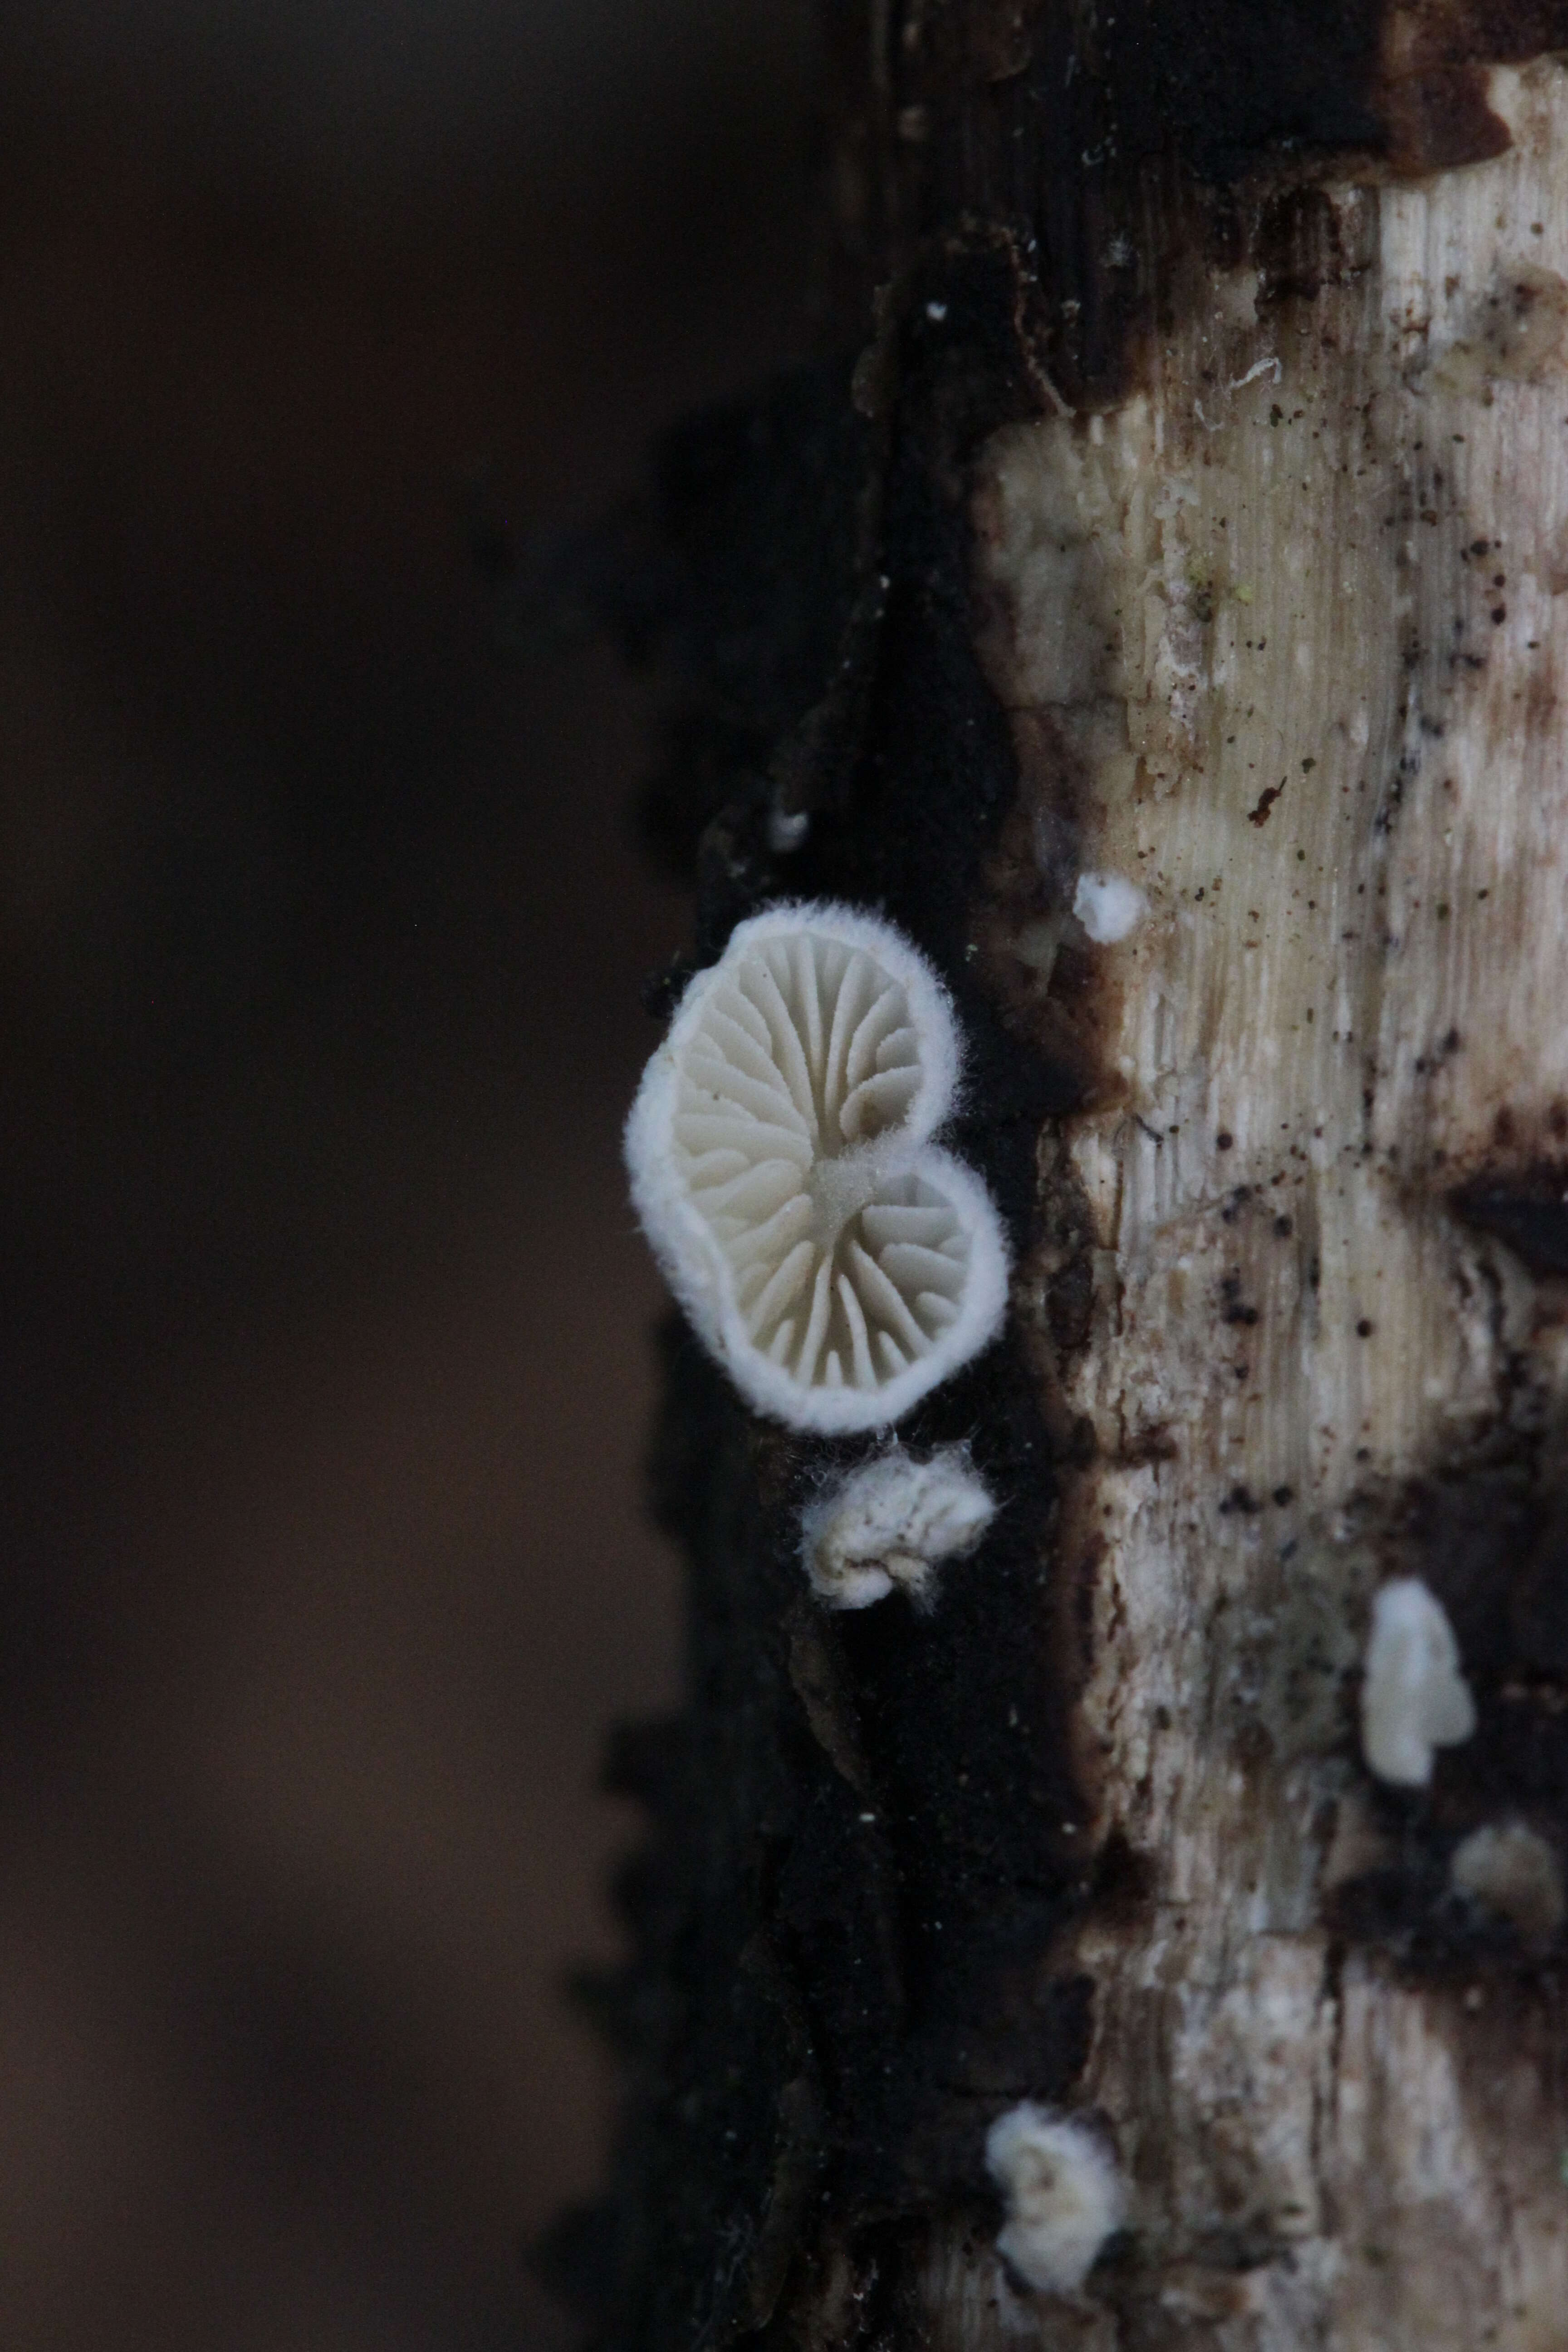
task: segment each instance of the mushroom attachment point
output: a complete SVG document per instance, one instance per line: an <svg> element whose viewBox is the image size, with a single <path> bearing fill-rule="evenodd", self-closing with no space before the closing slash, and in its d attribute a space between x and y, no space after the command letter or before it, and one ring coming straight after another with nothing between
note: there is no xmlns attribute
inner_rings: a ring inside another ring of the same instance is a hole
<svg viewBox="0 0 1568 2352"><path fill-rule="evenodd" d="M626 1148L634 1203L665 1275L698 1333L752 1405L796 1428L832 1433L888 1426L996 1335L1007 1302L1007 1251L998 1214L980 1177L932 1140L953 1104L960 1062L956 1019L946 991L914 946L889 923L835 903L778 905L736 928L722 959L690 982L665 1042L648 1066L627 1124Z"/></svg>

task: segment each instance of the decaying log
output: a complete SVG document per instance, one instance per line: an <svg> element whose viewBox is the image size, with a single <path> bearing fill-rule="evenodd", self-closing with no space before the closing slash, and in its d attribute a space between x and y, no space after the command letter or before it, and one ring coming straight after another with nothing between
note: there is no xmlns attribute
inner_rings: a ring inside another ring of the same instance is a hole
<svg viewBox="0 0 1568 2352"><path fill-rule="evenodd" d="M693 1567L691 1706L679 1726L625 1743L618 1768L659 1823L628 1892L640 1959L615 2002L641 2073L614 2222L610 2335L628 2345L1223 2347L1226 2352L1546 2352L1568 2343L1568 2053L1561 1994L1568 1789L1568 761L1557 694L1568 647L1568 12L1547 6L946 5L837 12L844 281L886 269L877 332L848 389L822 369L679 452L666 474L667 522L689 573L684 781L658 801L666 837L703 820L700 953L771 897L830 894L887 911L944 970L971 1036L961 1147L990 1177L1018 1252L1008 1338L911 1417L913 1450L966 1439L1003 1508L927 1616L897 1594L852 1618L825 1612L800 1571L798 1517L831 1467L865 1454L750 1420L689 1339L672 1337L658 1493ZM1079 2294L1035 2294L1000 2262L986 2130L1025 2099L1092 2127L1121 2168L1126 2216ZM1472 1706L1420 1786L1369 1770L1363 1669L1378 1591L1415 1578L1447 1619ZM794 519L761 547L757 519L794 505L837 520L817 545ZM690 745L724 734L706 800L689 780ZM714 616L742 606L763 621L743 658Z"/></svg>

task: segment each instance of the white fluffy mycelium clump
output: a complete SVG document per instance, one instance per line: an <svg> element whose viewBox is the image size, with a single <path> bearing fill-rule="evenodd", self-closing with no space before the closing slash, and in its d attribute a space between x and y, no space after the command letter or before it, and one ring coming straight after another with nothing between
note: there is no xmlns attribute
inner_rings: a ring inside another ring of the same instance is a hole
<svg viewBox="0 0 1568 2352"><path fill-rule="evenodd" d="M1446 1611L1422 1580L1404 1577L1384 1584L1376 1592L1361 1697L1362 1745L1368 1767L1383 1780L1397 1786L1423 1787L1431 1782L1435 1748L1460 1744L1472 1737L1477 1720L1473 1697L1460 1669L1458 1648Z"/></svg>
<svg viewBox="0 0 1568 2352"><path fill-rule="evenodd" d="M1121 876L1084 872L1079 876L1071 909L1090 940L1099 944L1116 944L1130 936L1148 912L1148 900L1141 889Z"/></svg>
<svg viewBox="0 0 1568 2352"><path fill-rule="evenodd" d="M1008 1262L1000 1221L982 1180L931 1139L953 1106L960 1065L955 1017L946 992L915 948L888 923L832 903L780 905L738 926L721 960L690 982L665 1043L650 1062L627 1125L626 1155L635 1204L668 1279L699 1334L752 1405L799 1429L841 1432L888 1425L995 1336L1005 1306Z"/></svg>
<svg viewBox="0 0 1568 2352"><path fill-rule="evenodd" d="M1039 2293L1077 2294L1108 2238L1123 2224L1126 2202L1124 2186L1112 2154L1089 2127L1027 2101L1007 2111L992 2124L986 2138L986 2166L1005 2200L1005 2221L996 2242L998 2252L1028 2286Z"/></svg>
<svg viewBox="0 0 1568 2352"><path fill-rule="evenodd" d="M834 1481L801 1515L801 1552L812 1589L828 1606L847 1611L869 1606L900 1586L919 1604L927 1601L937 1566L973 1551L994 1516L996 1505L963 1444L942 1447L925 1462L918 1462L897 1445Z"/></svg>

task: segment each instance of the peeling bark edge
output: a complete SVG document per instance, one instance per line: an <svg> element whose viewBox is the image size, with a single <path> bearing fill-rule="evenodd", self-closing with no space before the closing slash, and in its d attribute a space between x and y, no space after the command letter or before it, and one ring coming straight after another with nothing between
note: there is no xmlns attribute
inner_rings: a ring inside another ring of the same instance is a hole
<svg viewBox="0 0 1568 2352"><path fill-rule="evenodd" d="M798 1562L798 1512L827 1471L867 1449L790 1436L751 1421L686 1335L671 1328L654 1481L662 1523L682 1546L691 1571L688 1710L679 1725L620 1743L615 1778L655 1815L655 1843L627 1871L621 1899L638 1949L630 1978L593 1991L637 2080L615 2212L557 2241L579 2280L613 2281L605 2340L641 2347L721 2342L761 2327L829 2254L816 2225L825 2200L857 2272L954 2198L994 2208L983 2143L998 2098L1060 2097L1087 2046L1083 1984L1039 1979L1039 1957L1083 1893L1072 1790L1053 1729L1063 1711L1048 1683L1050 1453L1026 1360L1005 1340L925 1402L900 1429L914 1451L964 1440L1002 1507L978 1552L945 1579L932 1615L917 1615L901 1597L846 1621L809 1602ZM1072 1077L1019 1047L975 983L968 914L1017 783L1007 728L975 660L967 513L967 456L997 421L1032 407L1012 328L1007 258L985 249L915 276L884 322L880 361L893 395L877 490L882 604L868 677L853 682L867 724L846 767L812 777L809 840L784 867L768 845L768 782L752 768L705 835L699 940L713 954L735 920L784 888L878 907L922 940L952 988L969 1038L969 1079L954 1141L986 1177L1016 1237L1030 1232L1039 1126L1075 1098ZM689 509L677 523L689 556L703 533ZM727 487L708 510L730 521Z"/></svg>
<svg viewBox="0 0 1568 2352"><path fill-rule="evenodd" d="M1030 282L1042 361L1062 395L1077 409L1111 407L1135 381L1141 348L1160 332L1164 278L1150 265L1149 227L1177 185L1205 191L1205 204L1267 199L1271 183L1291 192L1348 166L1360 180L1416 178L1499 153L1508 135L1486 102L1484 68L1568 46L1568 0L1120 0L1112 13L1084 0L970 0L960 7L885 6L880 0L830 0L824 12L831 56L837 203L836 310L850 337L858 332L868 286L895 277L928 243L972 224L1012 240Z"/></svg>

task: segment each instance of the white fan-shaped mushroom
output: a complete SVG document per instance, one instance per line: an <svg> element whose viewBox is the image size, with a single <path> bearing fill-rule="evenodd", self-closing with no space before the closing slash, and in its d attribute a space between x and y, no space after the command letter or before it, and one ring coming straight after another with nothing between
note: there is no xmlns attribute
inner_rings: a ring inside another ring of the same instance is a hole
<svg viewBox="0 0 1568 2352"><path fill-rule="evenodd" d="M837 1432L888 1424L994 1335L1006 1300L1006 1253L996 1213L980 1179L929 1139L951 1108L958 1076L957 1031L949 998L921 957L891 926L838 905L778 906L738 927L721 961L690 982L667 1041L650 1063L627 1126L626 1152L635 1204L668 1277L700 1333L753 1404L796 1426Z"/></svg>

